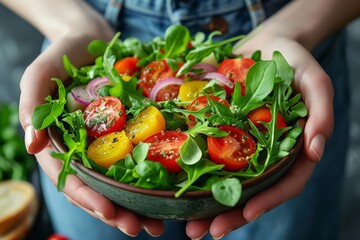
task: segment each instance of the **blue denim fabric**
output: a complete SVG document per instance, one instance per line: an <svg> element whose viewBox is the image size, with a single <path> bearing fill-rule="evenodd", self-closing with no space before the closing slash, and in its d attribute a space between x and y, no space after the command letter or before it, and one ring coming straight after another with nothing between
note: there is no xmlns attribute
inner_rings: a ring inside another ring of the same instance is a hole
<svg viewBox="0 0 360 240"><path fill-rule="evenodd" d="M265 214L257 220L240 229L234 231L222 239L281 240L301 240L308 239L325 240L337 239L339 226L341 198L348 133L348 116L349 96L347 86L347 70L343 33L338 33L329 38L314 51L314 55L332 79L335 91L335 128L332 138L328 141L323 159L316 169L302 194ZM222 17L229 24L228 31L220 39L247 33L252 30L253 26L261 22L263 17L269 17L286 4L288 0L225 0L221 1L213 0L196 1L161 0L86 0L96 9L121 33L123 38L131 36L144 40L149 40L157 36L162 36L166 28L172 24L180 23L188 27L193 34L200 30L208 34L206 25L215 17ZM44 193L54 226L57 231L67 235L73 240L92 239L131 239L119 231L93 218L81 210L71 205L54 187L47 178L43 176ZM185 240L185 222L176 222L166 221L166 233L160 239ZM257 9L255 13L250 11L249 4L262 2L262 8ZM135 239L153 239L143 232ZM204 239L212 239L209 235Z"/></svg>

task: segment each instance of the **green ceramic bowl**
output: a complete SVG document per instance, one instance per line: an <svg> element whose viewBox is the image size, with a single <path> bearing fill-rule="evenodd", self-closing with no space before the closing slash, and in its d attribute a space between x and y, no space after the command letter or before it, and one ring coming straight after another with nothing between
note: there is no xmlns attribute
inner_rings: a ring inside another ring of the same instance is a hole
<svg viewBox="0 0 360 240"><path fill-rule="evenodd" d="M139 214L158 219L185 220L190 220L204 218L214 216L231 208L218 203L213 197L211 191L190 191L186 192L179 198L174 197L176 191L153 190L145 189L118 182L95 171L85 167L78 161L73 161L72 166L76 171L79 178L85 183L96 191L107 197L115 203ZM272 166L264 173L258 177L242 182L243 188L241 198L236 207L241 206L253 196L273 184L283 176L301 151L303 143L303 137L301 134L294 148L287 157L283 158L279 162ZM61 137L55 128L48 128L48 133L55 150L62 152L67 150L63 144ZM304 128L305 122L303 119L297 123Z"/></svg>

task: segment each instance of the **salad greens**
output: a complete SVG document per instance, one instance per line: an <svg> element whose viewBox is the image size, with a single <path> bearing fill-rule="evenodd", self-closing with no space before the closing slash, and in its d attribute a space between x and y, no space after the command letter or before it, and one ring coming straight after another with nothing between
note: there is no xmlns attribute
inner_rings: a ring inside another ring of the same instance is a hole
<svg viewBox="0 0 360 240"><path fill-rule="evenodd" d="M279 51L275 51L271 60L261 60L261 51L257 51L251 56L256 63L250 68L246 77L245 94L240 94L242 86L238 83L235 84L234 92L230 98L230 108L210 98L210 95L226 97L225 89L211 79L201 93L207 97L208 105L197 112L182 107L190 103L171 100L156 102L143 96L141 89L136 88L138 80L135 75L126 81L113 67L116 60L129 56L137 56L140 60L137 65L143 67L155 60L166 60L171 68L175 69L182 63L177 75L197 72L192 67L213 53L218 63L225 59L242 57L233 55L232 43L245 37L239 36L218 42L212 40L219 32L211 33L206 40L204 33L198 33L192 37L186 27L176 24L167 29L164 39L159 37L145 43L135 38L119 39L120 33L116 34L110 43L96 40L89 44L88 51L97 57L93 65L76 68L65 55L63 59L64 67L73 81L66 89L61 80L54 78L58 86L58 96L55 100L51 95L44 99L48 102L36 107L32 119L35 128L40 129L55 126L61 130L64 142L68 149L65 153L53 152L52 156L64 161L59 177L58 191L63 189L67 175L76 173L69 164L73 160L81 161L86 167L94 169L118 181L144 188L176 190L175 197L179 197L185 192L191 190L211 190L215 199L224 205L233 206L240 200L242 188L241 181L259 176L271 165L288 155L303 130L294 124L296 120L308 115L300 93L295 94L291 86L294 76L294 71ZM140 142L125 159L121 159L107 169L98 165L87 156L88 139L82 111L68 112L66 108L66 94L73 88L87 83L96 77L108 76L113 85L102 90L102 94L118 97L125 106L128 119L133 119L149 105L159 108L165 119L168 130L180 130L188 136L180 149L180 157L176 160L183 170L177 174L168 174L165 167L159 163L147 159L149 144ZM256 151L251 157L246 168L236 172L223 171L223 165L214 163L209 159L205 137L225 137L228 133L217 128L221 125L230 125L239 127L251 133L257 143ZM271 121L262 123L267 131L261 131L246 117L249 112L263 105L269 106L272 116ZM279 129L276 125L278 113L281 113L289 124L286 128ZM194 127L186 129L186 120L190 115L196 119Z"/></svg>
<svg viewBox="0 0 360 240"><path fill-rule="evenodd" d="M0 106L0 113L1 117L0 124L0 181L10 179L17 179L28 180L30 171L34 166L34 160L32 156L27 153L24 142L21 136L19 135L20 131L20 125L18 115L18 108L15 104L3 103Z"/></svg>

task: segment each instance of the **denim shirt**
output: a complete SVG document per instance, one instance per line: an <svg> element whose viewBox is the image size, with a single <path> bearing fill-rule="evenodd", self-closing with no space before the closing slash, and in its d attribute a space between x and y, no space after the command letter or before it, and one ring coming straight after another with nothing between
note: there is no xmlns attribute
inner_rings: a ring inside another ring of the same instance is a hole
<svg viewBox="0 0 360 240"><path fill-rule="evenodd" d="M133 36L144 40L148 40L158 36L162 36L166 28L173 24L181 24L187 26L193 34L199 31L209 33L216 30L220 30L223 33L222 38L228 38L233 36L247 33L286 4L289 0L224 0L220 1L214 0L204 0L200 1L192 0L95 0L86 0L95 8L110 22L115 29L122 32L123 37Z"/></svg>

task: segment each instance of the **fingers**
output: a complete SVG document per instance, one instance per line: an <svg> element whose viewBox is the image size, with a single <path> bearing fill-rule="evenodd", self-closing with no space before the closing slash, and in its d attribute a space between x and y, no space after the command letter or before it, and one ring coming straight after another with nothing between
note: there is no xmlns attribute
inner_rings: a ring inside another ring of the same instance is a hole
<svg viewBox="0 0 360 240"><path fill-rule="evenodd" d="M162 221L149 218L143 216L139 217L134 213L116 206L108 199L89 187L74 175L70 175L67 179L66 184L63 191L69 201L73 204L81 208L91 215L114 227L116 227L127 235L134 237L140 232L142 228L152 236L159 236L164 231L164 227ZM39 163L42 169L46 170L45 172L56 187L58 181L57 177L61 168L61 163L59 160L52 158L48 153L53 150L49 144L45 149L36 155Z"/></svg>
<svg viewBox="0 0 360 240"><path fill-rule="evenodd" d="M205 218L207 219L192 220L187 223L186 228L186 234L192 239L202 239L208 232L211 224L213 220L212 218Z"/></svg>
<svg viewBox="0 0 360 240"><path fill-rule="evenodd" d="M286 201L296 196L302 192L315 167L315 163L307 160L302 154L299 158L297 158L293 165L281 180L280 180L275 184L252 198L247 202L244 208L243 215L247 221L251 221L262 215L264 213L276 207Z"/></svg>
<svg viewBox="0 0 360 240"><path fill-rule="evenodd" d="M320 161L325 147L325 142L332 134L334 124L333 101L334 92L332 86L331 80L318 63L313 58L309 58L310 60L307 65L303 64L303 66L298 68L295 78L296 79L295 83L298 87L301 93L308 110L308 117L304 132L304 147L305 153L308 159L314 162Z"/></svg>
<svg viewBox="0 0 360 240"><path fill-rule="evenodd" d="M142 224L142 227L147 233L153 237L159 237L165 230L164 224L162 221L153 219L143 216L139 216L140 220Z"/></svg>

